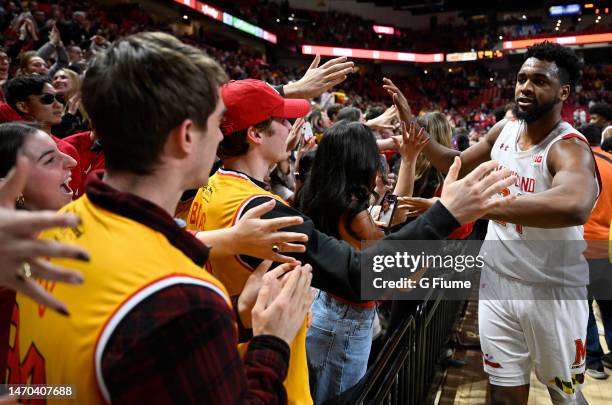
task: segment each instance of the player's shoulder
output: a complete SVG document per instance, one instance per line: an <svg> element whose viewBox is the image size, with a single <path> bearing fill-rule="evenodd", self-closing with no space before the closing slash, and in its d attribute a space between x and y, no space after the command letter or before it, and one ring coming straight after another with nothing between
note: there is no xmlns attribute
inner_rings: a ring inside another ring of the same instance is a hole
<svg viewBox="0 0 612 405"><path fill-rule="evenodd" d="M560 132L552 142L551 148L551 152L557 152L566 151L568 152L581 150L591 152L591 149L588 141L584 135L570 124L566 122L562 122L560 126L561 128Z"/></svg>
<svg viewBox="0 0 612 405"><path fill-rule="evenodd" d="M489 130L485 136L487 141L492 145L493 145L502 132L506 127L510 128L518 123L516 120L510 120L504 118L498 122Z"/></svg>
<svg viewBox="0 0 612 405"><path fill-rule="evenodd" d="M550 146L547 156L548 164L552 174L560 168L564 166L578 164L591 166L593 161L592 150L586 138L578 131L568 125L570 130L566 131L555 139Z"/></svg>

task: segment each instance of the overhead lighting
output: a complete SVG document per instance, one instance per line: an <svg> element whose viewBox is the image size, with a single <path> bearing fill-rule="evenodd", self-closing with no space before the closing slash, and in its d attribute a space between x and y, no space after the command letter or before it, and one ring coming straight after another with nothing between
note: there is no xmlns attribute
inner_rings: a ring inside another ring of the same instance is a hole
<svg viewBox="0 0 612 405"><path fill-rule="evenodd" d="M562 20L559 19L557 22L559 24L561 24Z"/></svg>
<svg viewBox="0 0 612 405"><path fill-rule="evenodd" d="M448 71L450 73L452 73L452 68L449 68Z"/></svg>
<svg viewBox="0 0 612 405"><path fill-rule="evenodd" d="M501 35L499 35L498 39L501 40L503 40L503 36Z"/></svg>
<svg viewBox="0 0 612 405"><path fill-rule="evenodd" d="M527 16L523 14L522 17L523 20L526 20L527 18Z"/></svg>
<svg viewBox="0 0 612 405"><path fill-rule="evenodd" d="M580 17L576 20L579 22L583 21L582 20Z"/></svg>
<svg viewBox="0 0 612 405"><path fill-rule="evenodd" d="M378 35L378 38L381 39L382 37L382 35Z"/></svg>
<svg viewBox="0 0 612 405"><path fill-rule="evenodd" d="M490 81L493 82L494 80L493 76L492 78L491 76Z"/></svg>
<svg viewBox="0 0 612 405"><path fill-rule="evenodd" d="M189 18L187 15L183 15L183 19L186 20Z"/></svg>
<svg viewBox="0 0 612 405"><path fill-rule="evenodd" d="M595 6L591 3L587 3L583 6L587 9L590 8L592 8Z"/></svg>
<svg viewBox="0 0 612 405"><path fill-rule="evenodd" d="M298 28L297 26L296 26L294 26L294 30L296 30L297 32Z"/></svg>
<svg viewBox="0 0 612 405"><path fill-rule="evenodd" d="M279 23L280 23L280 19L276 19L276 22Z"/></svg>
<svg viewBox="0 0 612 405"><path fill-rule="evenodd" d="M555 30L558 31L559 29L559 27L556 27Z"/></svg>
<svg viewBox="0 0 612 405"><path fill-rule="evenodd" d="M293 21L294 20L293 17L289 17L288 19L289 21Z"/></svg>
<svg viewBox="0 0 612 405"><path fill-rule="evenodd" d="M428 70L424 70L424 74L428 74Z"/></svg>

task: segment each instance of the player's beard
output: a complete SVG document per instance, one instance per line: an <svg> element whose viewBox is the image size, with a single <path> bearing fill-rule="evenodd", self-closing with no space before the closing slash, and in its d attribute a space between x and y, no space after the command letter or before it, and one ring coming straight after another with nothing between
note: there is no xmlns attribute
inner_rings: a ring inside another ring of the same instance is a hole
<svg viewBox="0 0 612 405"><path fill-rule="evenodd" d="M519 109L518 102L516 102L513 108L513 112L516 117L520 120L524 121L529 124L537 121L541 118L547 114L555 107L557 103L561 102L560 98L557 96L552 100L542 105L538 105L536 100L534 100L534 108L530 111L524 112Z"/></svg>

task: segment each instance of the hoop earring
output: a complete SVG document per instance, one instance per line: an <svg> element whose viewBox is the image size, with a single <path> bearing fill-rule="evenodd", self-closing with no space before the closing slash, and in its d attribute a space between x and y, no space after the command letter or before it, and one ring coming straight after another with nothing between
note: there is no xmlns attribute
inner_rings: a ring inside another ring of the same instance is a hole
<svg viewBox="0 0 612 405"><path fill-rule="evenodd" d="M25 200L23 195L20 195L16 200L16 208L19 209L23 209L25 206Z"/></svg>

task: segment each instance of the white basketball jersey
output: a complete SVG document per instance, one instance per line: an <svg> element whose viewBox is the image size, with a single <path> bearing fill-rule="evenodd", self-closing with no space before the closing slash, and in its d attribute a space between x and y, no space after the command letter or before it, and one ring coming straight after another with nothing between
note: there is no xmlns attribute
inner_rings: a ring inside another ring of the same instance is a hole
<svg viewBox="0 0 612 405"><path fill-rule="evenodd" d="M486 253L484 262L497 272L529 283L561 285L571 287L588 285L588 265L582 254L586 245L583 239L583 226L577 226L549 229L530 227L490 220L487 233L481 254ZM560 140L572 137L578 137L584 140L583 136L568 123L562 122L541 142L524 151L519 149L518 142L523 123L519 121L512 121L506 124L496 141L491 151L491 159L498 161L500 168L509 168L517 178L516 183L503 191L502 195L519 194L535 194L551 189L553 177L548 169L547 160L548 153L552 145Z"/></svg>

